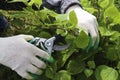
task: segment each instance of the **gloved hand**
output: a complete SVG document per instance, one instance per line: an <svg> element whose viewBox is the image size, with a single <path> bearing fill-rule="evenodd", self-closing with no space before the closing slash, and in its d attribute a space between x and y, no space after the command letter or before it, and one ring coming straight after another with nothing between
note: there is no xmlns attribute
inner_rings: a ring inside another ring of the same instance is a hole
<svg viewBox="0 0 120 80"><path fill-rule="evenodd" d="M48 53L45 52L41 50L32 44L31 44L26 41L33 39L33 36L29 35L18 35L16 36L4 38L0 38L0 63L12 69L13 70L14 70L22 77L28 79L32 79L32 77L27 73L29 72L34 74L38 74L38 75L42 74L42 69L45 69L46 68L46 64L41 60L36 57L37 56L43 58L47 60L52 60L52 57L49 56Z"/></svg>
<svg viewBox="0 0 120 80"><path fill-rule="evenodd" d="M89 36L90 34L90 40L91 38L90 42L91 43L87 46L97 48L99 41L98 25L98 24L95 16L92 15L84 10L79 6L77 5L73 5L75 6L71 6L71 7L67 9L66 13L68 13L68 15L71 11L75 10L74 11L76 14L78 21L78 26L84 30L85 30L85 31Z"/></svg>

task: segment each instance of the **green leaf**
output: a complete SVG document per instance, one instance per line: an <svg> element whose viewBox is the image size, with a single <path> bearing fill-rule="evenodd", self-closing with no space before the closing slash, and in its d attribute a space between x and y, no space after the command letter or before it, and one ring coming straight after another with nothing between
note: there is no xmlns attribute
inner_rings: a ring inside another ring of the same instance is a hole
<svg viewBox="0 0 120 80"><path fill-rule="evenodd" d="M78 48L83 48L87 47L89 42L89 38L87 34L83 31L82 30L79 34L79 36L75 39L75 43Z"/></svg>
<svg viewBox="0 0 120 80"><path fill-rule="evenodd" d="M68 16L68 14L61 14L56 16L56 21L58 22L62 22L67 20Z"/></svg>
<svg viewBox="0 0 120 80"><path fill-rule="evenodd" d="M89 0L82 0L80 1L82 5L82 8L83 6L85 10L93 14L95 12L97 12L97 9L93 8L91 5Z"/></svg>
<svg viewBox="0 0 120 80"><path fill-rule="evenodd" d="M119 55L120 51L120 46L119 48L120 44L120 36L118 39L114 41L114 44L110 44L106 46L107 48L106 49L105 58L109 59L111 61L118 61L120 58L120 53Z"/></svg>
<svg viewBox="0 0 120 80"><path fill-rule="evenodd" d="M75 80L89 80L84 73L80 73L82 74L79 74L75 76Z"/></svg>
<svg viewBox="0 0 120 80"><path fill-rule="evenodd" d="M118 69L120 70L120 61L118 61L117 68Z"/></svg>
<svg viewBox="0 0 120 80"><path fill-rule="evenodd" d="M66 31L68 30L58 29L56 31L57 34L61 34L63 36L67 35L68 32Z"/></svg>
<svg viewBox="0 0 120 80"><path fill-rule="evenodd" d="M46 66L48 66L45 71L45 75L47 78L54 79L55 73L56 75L57 67L57 61L53 61L55 62Z"/></svg>
<svg viewBox="0 0 120 80"><path fill-rule="evenodd" d="M51 36L51 34L47 32L43 31L45 32L39 32L41 33L37 36L39 37L46 38L50 38Z"/></svg>
<svg viewBox="0 0 120 80"><path fill-rule="evenodd" d="M99 29L102 36L109 36L111 38L108 38L112 41L113 41L117 40L120 36L120 33L118 31L110 30L106 28L102 27L99 28Z"/></svg>
<svg viewBox="0 0 120 80"><path fill-rule="evenodd" d="M43 9L39 11L38 10L37 17L35 18L40 18L38 19L42 20L43 23L48 22L48 19L50 23L51 22L52 25L53 23L52 22L55 20L50 20L50 16L52 18L57 18L55 17L59 15L57 14L53 11L46 8ZM47 21L46 22L46 20L47 20Z"/></svg>
<svg viewBox="0 0 120 80"><path fill-rule="evenodd" d="M29 1L27 0L14 0L10 1L7 1L11 3L14 2L20 2L27 3Z"/></svg>
<svg viewBox="0 0 120 80"><path fill-rule="evenodd" d="M11 23L19 27L23 27L24 23L25 24L23 20L21 19L14 19Z"/></svg>
<svg viewBox="0 0 120 80"><path fill-rule="evenodd" d="M66 50L61 52L61 54L59 53L59 54L58 53L56 58L57 58L57 61L58 61L58 68L63 67L71 55L76 51L76 49L74 49L74 46L72 46L70 47L70 50ZM61 55L62 54L62 55Z"/></svg>
<svg viewBox="0 0 120 80"><path fill-rule="evenodd" d="M88 8L85 9L92 14L98 11L96 10L98 9L88 7Z"/></svg>
<svg viewBox="0 0 120 80"><path fill-rule="evenodd" d="M120 12L120 0L115 0L115 5Z"/></svg>
<svg viewBox="0 0 120 80"><path fill-rule="evenodd" d="M71 23L74 23L72 24L76 26L78 22L76 14L74 11L71 11L69 14L69 19Z"/></svg>
<svg viewBox="0 0 120 80"><path fill-rule="evenodd" d="M112 0L109 2L113 4L109 5L111 6L107 8L104 13L104 19L106 19L106 17L114 19L113 20L114 25L115 24L119 24L120 20L120 14L119 10L115 7L114 0Z"/></svg>
<svg viewBox="0 0 120 80"><path fill-rule="evenodd" d="M74 60L70 60L67 66L67 68L68 72L69 72L73 75L80 73L85 69L85 63L80 61Z"/></svg>
<svg viewBox="0 0 120 80"><path fill-rule="evenodd" d="M90 4L88 0L83 0L81 1L82 5L82 6L86 7L90 7Z"/></svg>
<svg viewBox="0 0 120 80"><path fill-rule="evenodd" d="M98 5L99 3L100 7L105 8L107 8L111 2L110 0L98 0Z"/></svg>
<svg viewBox="0 0 120 80"><path fill-rule="evenodd" d="M71 76L70 73L64 70L62 70L58 72L55 76L53 80L71 80Z"/></svg>
<svg viewBox="0 0 120 80"><path fill-rule="evenodd" d="M113 47L110 47L106 50L105 57L106 58L112 61L114 61L118 59L118 53L114 52L116 51L115 46L111 46Z"/></svg>
<svg viewBox="0 0 120 80"><path fill-rule="evenodd" d="M114 25L112 24L110 25L112 30L120 32L120 24L116 24Z"/></svg>
<svg viewBox="0 0 120 80"><path fill-rule="evenodd" d="M61 65L64 65L68 59L75 51L74 49L70 49L72 50L68 51L64 54L63 55L62 62L64 63Z"/></svg>
<svg viewBox="0 0 120 80"><path fill-rule="evenodd" d="M97 80L117 80L118 78L118 72L114 69L111 67L109 67L105 65L102 65L98 67L97 68L95 72L95 76Z"/></svg>
<svg viewBox="0 0 120 80"><path fill-rule="evenodd" d="M46 69L46 76L51 79L53 79L55 74L55 70L54 72L53 68L50 67Z"/></svg>
<svg viewBox="0 0 120 80"><path fill-rule="evenodd" d="M120 33L116 31L114 31L114 33L110 38L111 41L115 41L116 40L120 37Z"/></svg>
<svg viewBox="0 0 120 80"><path fill-rule="evenodd" d="M67 42L73 42L76 37L73 35L69 34L65 37Z"/></svg>
<svg viewBox="0 0 120 80"><path fill-rule="evenodd" d="M99 28L99 29L102 36L110 36L114 34L115 33L111 31L106 28L102 27Z"/></svg>
<svg viewBox="0 0 120 80"><path fill-rule="evenodd" d="M87 69L84 70L84 75L85 73L86 77L90 77L93 73L93 70L85 68Z"/></svg>
<svg viewBox="0 0 120 80"><path fill-rule="evenodd" d="M94 69L96 66L94 61L88 61L87 63L89 68L92 69Z"/></svg>
<svg viewBox="0 0 120 80"><path fill-rule="evenodd" d="M31 1L27 4L30 6L32 6L34 3L36 5L38 9L39 9L42 3L42 0L29 0Z"/></svg>

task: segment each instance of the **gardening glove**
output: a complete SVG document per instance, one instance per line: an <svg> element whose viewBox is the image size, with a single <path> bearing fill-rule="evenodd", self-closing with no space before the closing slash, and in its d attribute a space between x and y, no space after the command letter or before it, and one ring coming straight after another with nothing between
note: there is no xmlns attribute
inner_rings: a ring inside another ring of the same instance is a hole
<svg viewBox="0 0 120 80"><path fill-rule="evenodd" d="M51 57L47 54L47 53L40 49L35 46L34 45L27 42L28 41L34 38L32 37L34 36L28 35L18 35L16 36L4 38L0 38L0 63L10 68L15 71L22 77L27 79L31 79L34 77L31 77L29 73L33 74L37 74L38 75L42 74L43 71L42 70L46 68L46 64L40 59L38 59L38 57L46 60L50 60L53 58Z"/></svg>
<svg viewBox="0 0 120 80"><path fill-rule="evenodd" d="M72 6L66 10L66 13L69 13L74 10L74 11L76 14L78 21L78 26L79 28L84 30L86 34L90 36L90 41L88 47L88 48L93 47L94 47L95 50L98 46L99 40L98 25L97 21L95 16L92 15L84 10L79 6L77 5L73 5L75 6Z"/></svg>

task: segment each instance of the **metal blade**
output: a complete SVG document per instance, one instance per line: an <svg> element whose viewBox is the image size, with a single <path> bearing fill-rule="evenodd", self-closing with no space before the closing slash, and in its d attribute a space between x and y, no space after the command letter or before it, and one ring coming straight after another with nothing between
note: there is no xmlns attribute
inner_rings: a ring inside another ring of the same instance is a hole
<svg viewBox="0 0 120 80"><path fill-rule="evenodd" d="M70 45L71 44L66 44L68 45L58 46L60 45L55 45L53 46L53 50L60 51L67 49Z"/></svg>

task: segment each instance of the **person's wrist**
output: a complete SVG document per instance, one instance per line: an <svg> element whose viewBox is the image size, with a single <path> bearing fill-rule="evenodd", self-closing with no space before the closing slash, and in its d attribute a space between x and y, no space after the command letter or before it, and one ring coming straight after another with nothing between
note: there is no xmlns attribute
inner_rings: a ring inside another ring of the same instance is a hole
<svg viewBox="0 0 120 80"><path fill-rule="evenodd" d="M65 13L69 13L74 10L79 10L77 9L82 10L84 10L78 5L74 5L72 6L71 6L67 9Z"/></svg>

